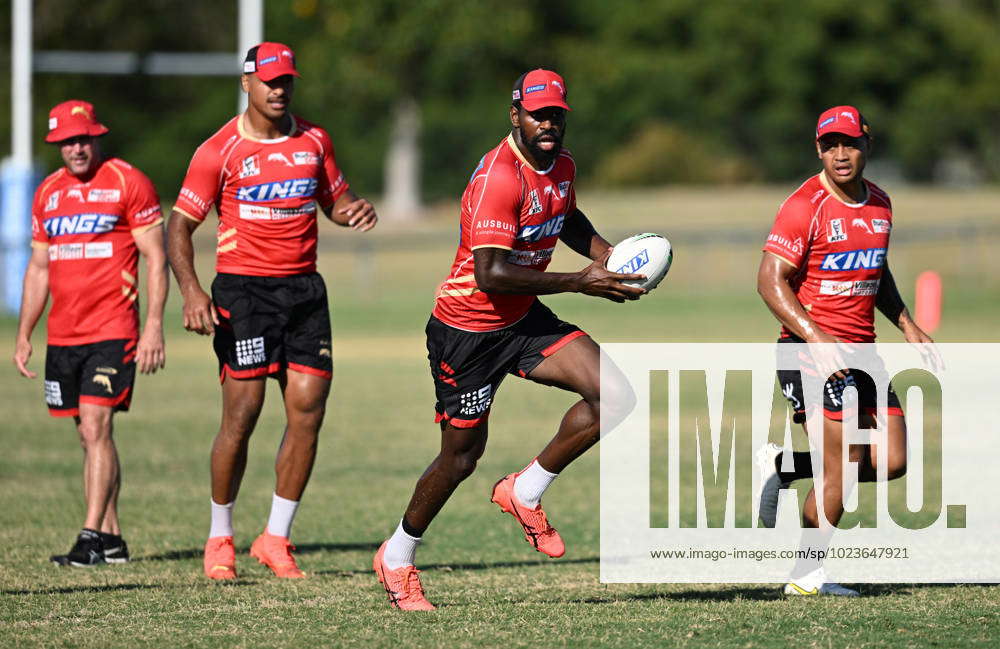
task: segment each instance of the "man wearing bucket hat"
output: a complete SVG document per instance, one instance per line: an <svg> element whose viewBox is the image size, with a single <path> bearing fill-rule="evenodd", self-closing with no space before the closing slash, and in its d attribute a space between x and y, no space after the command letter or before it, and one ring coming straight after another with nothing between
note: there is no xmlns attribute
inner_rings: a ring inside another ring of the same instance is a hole
<svg viewBox="0 0 1000 649"><path fill-rule="evenodd" d="M211 525L204 552L204 573L210 579L225 580L237 578L232 513L247 459L249 440L264 402L266 377L278 379L288 422L276 462L276 481L268 523L251 547L250 554L280 578L305 578L292 555L291 526L315 460L317 443L332 379L331 332L326 287L316 268L318 225L316 204L332 222L365 233L378 221L372 204L354 195L338 166L329 133L289 112L297 72L293 50L282 43L264 42L247 51L241 83L248 96L248 108L202 144L194 154L168 226L170 260L184 299L184 328L213 336L223 394L222 421L211 454ZM192 233L204 220L214 204L218 213L216 271L210 297L200 285L193 263Z"/></svg>
<svg viewBox="0 0 1000 649"><path fill-rule="evenodd" d="M168 285L160 203L152 183L140 170L117 158L103 158L99 138L107 132L90 103L72 99L56 106L50 111L46 141L58 146L65 166L47 177L36 190L32 208L33 252L26 270L14 358L18 371L27 378L37 377L27 366L32 353L31 335L51 294L44 382L45 397L51 416L73 417L84 451L84 490L86 510L85 524L69 554L53 556L52 561L61 565L82 566L129 561L129 550L121 535L117 507L122 475L112 434L114 412L128 410L133 396L135 369L151 374L165 365L162 318ZM146 259L147 314L143 328L139 331L138 253Z"/></svg>
<svg viewBox="0 0 1000 649"><path fill-rule="evenodd" d="M610 419L629 410L633 396L628 389L601 394L599 347L582 329L560 319L537 299L541 295L576 292L620 302L637 299L645 290L621 282L645 278L641 275L612 273L605 266L611 247L576 205L574 160L562 147L568 107L565 81L552 70L534 69L516 80L508 110L510 133L480 160L462 197L459 246L448 277L437 290L434 309L426 327L428 356L437 399L435 420L441 428L440 453L421 476L396 531L378 550L372 564L392 606L407 610L432 610L413 563L416 549L426 529L461 482L471 475L486 446L489 414L498 388L508 374L572 392L581 397L566 413L553 438L523 470L506 475L495 483L490 500L515 518L525 539L534 549L554 558L564 555L564 542L541 508L541 497L562 470L598 441L601 403ZM545 272L559 240L593 262L577 273Z"/></svg>

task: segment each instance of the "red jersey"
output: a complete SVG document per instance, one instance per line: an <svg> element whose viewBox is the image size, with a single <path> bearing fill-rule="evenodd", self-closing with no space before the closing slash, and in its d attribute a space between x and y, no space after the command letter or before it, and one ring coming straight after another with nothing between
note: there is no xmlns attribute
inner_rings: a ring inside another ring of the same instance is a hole
<svg viewBox="0 0 1000 649"><path fill-rule="evenodd" d="M537 298L533 295L513 294L490 294L478 290L474 274L473 251L478 248L492 247L510 250L508 262L544 271L549 264L565 220L576 208L574 182L575 164L569 151L562 151L547 171L537 171L522 157L511 135L481 159L462 197L459 246L449 276L438 288L433 315L450 326L469 331L489 331L507 327L522 318Z"/></svg>
<svg viewBox="0 0 1000 649"><path fill-rule="evenodd" d="M810 316L824 332L850 342L871 342L875 340L874 309L880 280L886 260L892 222L891 204L888 195L874 184L865 180L868 196L861 204L844 203L833 194L823 174L818 174L804 183L782 204L763 250L778 256L799 268L792 282L793 291ZM783 327L782 338L791 333Z"/></svg>
<svg viewBox="0 0 1000 649"><path fill-rule="evenodd" d="M317 226L316 201L324 208L331 206L349 187L336 163L331 139L324 129L293 116L291 131L286 137L259 141L246 133L239 115L231 120L198 148L193 157L175 206L177 211L197 221L203 221L214 203L219 216L217 235L217 272L270 277L288 276L316 271Z"/></svg>
<svg viewBox="0 0 1000 649"><path fill-rule="evenodd" d="M87 182L82 182L64 167L47 177L36 190L32 208L32 246L47 248L49 256L48 281L52 302L48 318L48 343L52 345L77 345L122 338L138 338L138 251L133 237L163 222L159 199L151 182L142 172L120 159L112 158L101 162L94 176Z"/></svg>

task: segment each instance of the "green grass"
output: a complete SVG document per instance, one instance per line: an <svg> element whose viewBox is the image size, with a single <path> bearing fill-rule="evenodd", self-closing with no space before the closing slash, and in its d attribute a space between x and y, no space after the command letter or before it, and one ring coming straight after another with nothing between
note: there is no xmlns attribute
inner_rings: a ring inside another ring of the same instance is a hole
<svg viewBox="0 0 1000 649"><path fill-rule="evenodd" d="M773 585L601 585L598 580L598 453L592 452L568 469L546 496L546 506L569 545L565 558L548 561L524 544L514 522L488 502L492 481L525 463L548 440L572 396L512 378L502 386L491 421L491 441L477 472L460 488L431 528L418 557L426 587L439 612L417 616L391 611L370 569L373 550L395 526L417 477L436 452L432 386L427 374L422 335L435 283L446 273L456 237L453 212L417 228L386 227L371 239L371 255L351 251L363 238L325 228L322 267L333 302L335 379L316 467L293 534L308 581L277 582L245 552L266 521L273 481L273 461L283 419L274 384L253 440L250 461L235 514L241 580L234 584L213 584L202 578L200 552L208 526L208 452L219 418L219 393L210 341L181 331L176 291L169 305L167 372L139 378L132 413L117 418L116 437L124 468L121 519L136 562L87 570L60 569L47 563L48 554L67 550L84 514L80 490L81 453L70 424L46 416L40 383L19 379L10 366L0 379L4 401L0 431L0 646L257 647L287 646L416 647L547 646L600 647L839 647L996 646L1000 589L992 586L867 585L860 600L781 601ZM730 224L765 230L783 190L737 190L726 197L714 192L660 192L622 197L580 197L600 229L617 235L647 229L670 234L677 250L676 266L658 292L636 304L616 305L579 296L556 296L545 300L559 313L604 341L769 341L777 328L752 289L760 239L725 244L697 243L695 234L725 232ZM932 260L945 277L946 297L940 340L996 340L1000 315L995 254L966 253L963 264L939 250L989 249L990 240L964 241L958 234L934 247L925 242L901 243L892 258L904 295L912 295L912 278ZM929 206L916 223L931 222L940 195L897 196L897 223L902 205ZM10 358L15 323L0 319L0 352ZM996 195L968 197L969 219ZM43 367L44 331L38 331L33 368ZM563 250L555 263L562 268L581 265ZM210 278L209 248L202 247L203 280ZM899 339L882 320L884 339ZM375 273L369 276L357 270L367 260ZM202 241L210 244L212 226L205 226ZM726 209L743 206L731 220Z"/></svg>

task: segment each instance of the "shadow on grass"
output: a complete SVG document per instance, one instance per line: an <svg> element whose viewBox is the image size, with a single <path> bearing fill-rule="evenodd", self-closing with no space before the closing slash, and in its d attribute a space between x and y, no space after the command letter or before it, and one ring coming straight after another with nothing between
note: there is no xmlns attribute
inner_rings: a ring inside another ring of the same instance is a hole
<svg viewBox="0 0 1000 649"><path fill-rule="evenodd" d="M418 568L422 571L435 571L448 572L469 570L474 571L507 568L526 568L544 566L553 566L598 563L599 557L591 557L556 561L542 559L534 560L495 562L461 563L448 563L418 564ZM371 570L321 570L314 573L320 575L334 575L346 577L371 574Z"/></svg>
<svg viewBox="0 0 1000 649"><path fill-rule="evenodd" d="M595 604L608 604L620 602L634 602L655 600L708 602L715 601L733 601L738 599L758 601L768 601L782 599L780 586L759 586L757 587L742 587L713 590L684 590L680 591L631 594L625 593L609 593L605 595L581 599L571 600L572 603Z"/></svg>
<svg viewBox="0 0 1000 649"><path fill-rule="evenodd" d="M485 570L501 568L512 568L569 565L599 563L599 557L588 557L584 558L551 560L544 559L498 562L458 563L445 563L429 564L418 566L421 570L438 570L447 572L458 570Z"/></svg>
<svg viewBox="0 0 1000 649"><path fill-rule="evenodd" d="M376 552L381 542L359 542L357 543L307 543L296 546L295 554L308 554L328 551L333 552L366 551ZM133 562L150 561L177 561L203 558L203 547L194 549L176 550L132 559ZM236 548L237 554L245 554L249 552L249 545Z"/></svg>
<svg viewBox="0 0 1000 649"><path fill-rule="evenodd" d="M965 588L995 588L998 584L984 583L881 583L877 584L860 584L854 587L859 589L863 597L868 596L908 595L917 590Z"/></svg>
<svg viewBox="0 0 1000 649"><path fill-rule="evenodd" d="M116 585L86 586L67 587L46 589L30 590L8 590L0 591L4 595L42 595L69 594L89 592L97 593L102 592L127 591L137 590L156 589L162 588L162 585L150 584L118 584Z"/></svg>
<svg viewBox="0 0 1000 649"><path fill-rule="evenodd" d="M775 601L785 599L780 584L761 586L742 586L718 589L683 590L667 592L632 594L623 593L619 594L615 593L583 599L572 600L573 603L606 604L619 602L656 600L673 601L716 602L741 600L762 601ZM993 584L955 584L935 583L923 584L896 583L892 584L844 584L859 591L861 598L870 598L894 595L910 595L914 590L965 587L991 587Z"/></svg>

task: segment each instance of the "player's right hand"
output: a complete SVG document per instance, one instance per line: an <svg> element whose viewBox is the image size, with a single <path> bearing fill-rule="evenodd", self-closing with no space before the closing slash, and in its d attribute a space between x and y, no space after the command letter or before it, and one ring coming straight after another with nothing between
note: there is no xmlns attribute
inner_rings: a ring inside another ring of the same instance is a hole
<svg viewBox="0 0 1000 649"><path fill-rule="evenodd" d="M184 297L183 322L185 329L195 332L201 335L210 335L214 333L214 327L219 324L218 315L210 296L199 288Z"/></svg>
<svg viewBox="0 0 1000 649"><path fill-rule="evenodd" d="M645 289L624 284L623 281L647 279L645 275L616 273L607 269L606 262L611 253L612 249L608 248L602 256L595 260L580 273L578 292L603 298L620 303L626 300L637 300L642 295L646 293Z"/></svg>
<svg viewBox="0 0 1000 649"><path fill-rule="evenodd" d="M842 354L851 351L841 340L824 332L820 331L807 341L810 343L809 349L819 373L827 381L832 375L839 379L845 379L849 371Z"/></svg>
<svg viewBox="0 0 1000 649"><path fill-rule="evenodd" d="M27 364L32 354L32 346L29 340L18 340L16 343L13 361L19 372L24 377L32 379L36 378L37 374L27 368Z"/></svg>

